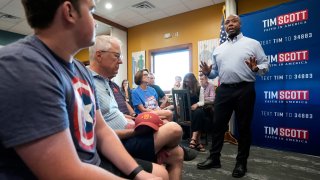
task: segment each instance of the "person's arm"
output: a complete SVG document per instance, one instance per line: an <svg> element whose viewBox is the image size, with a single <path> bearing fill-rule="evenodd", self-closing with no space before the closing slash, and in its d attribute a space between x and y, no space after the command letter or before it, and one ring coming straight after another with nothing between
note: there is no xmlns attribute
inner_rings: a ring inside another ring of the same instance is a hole
<svg viewBox="0 0 320 180"><path fill-rule="evenodd" d="M124 114L124 117L128 120L134 120L135 117L133 116Z"/></svg>
<svg viewBox="0 0 320 180"><path fill-rule="evenodd" d="M269 60L268 60L266 55L265 54L263 49L259 42L258 43L257 48L256 52L257 50L257 65L258 69L259 69L257 73L261 76L265 74L269 71Z"/></svg>
<svg viewBox="0 0 320 180"><path fill-rule="evenodd" d="M137 113L138 115L140 112L146 112L147 111L146 107L145 109L143 103L144 103L142 99L140 99L139 93L139 89L136 89L132 91L132 101L134 108L135 106L135 110ZM138 111L141 111L139 112L137 112L137 111L138 108Z"/></svg>
<svg viewBox="0 0 320 180"><path fill-rule="evenodd" d="M203 106L205 101L204 98L204 89L202 86L200 89L199 100L200 101L196 103L198 106L199 107Z"/></svg>
<svg viewBox="0 0 320 180"><path fill-rule="evenodd" d="M166 104L168 100L168 98L161 88L160 86L155 85L156 90L157 88L156 93L158 97L155 98L159 98L159 102L161 102L161 104L159 104L160 109L162 109L166 107Z"/></svg>
<svg viewBox="0 0 320 180"><path fill-rule="evenodd" d="M66 129L60 132L35 141L22 145L15 147L17 153L31 170L37 177L39 179L46 179L50 180L63 179L122 179L97 166L81 162L78 156L73 143L69 130Z"/></svg>
<svg viewBox="0 0 320 180"><path fill-rule="evenodd" d="M211 67L211 71L210 71L209 75L206 76L210 79L213 79L217 77L218 75L218 67L216 62L216 58L213 54L212 60L213 58L213 64L209 67Z"/></svg>
<svg viewBox="0 0 320 180"><path fill-rule="evenodd" d="M212 60L213 58L213 62L210 66L205 62L201 61L200 68L200 72L201 72L208 77L208 78L213 79L218 76L218 69L215 57L215 56L213 53Z"/></svg>
<svg viewBox="0 0 320 180"><path fill-rule="evenodd" d="M120 139L127 139L131 137L135 136L135 132L134 129L125 129L121 130L114 130L116 134L117 134Z"/></svg>
<svg viewBox="0 0 320 180"><path fill-rule="evenodd" d="M160 108L162 109L165 108L168 101L168 98L165 94L161 100L162 104L161 102Z"/></svg>
<svg viewBox="0 0 320 180"><path fill-rule="evenodd" d="M126 104L126 105L128 109L129 113L130 116L134 116L135 114L135 112L131 106L127 101Z"/></svg>
<svg viewBox="0 0 320 180"><path fill-rule="evenodd" d="M215 98L215 93L214 86L213 85L209 83L208 87L207 87L209 92L208 96L206 96L205 95L204 100L205 104L207 102L213 102Z"/></svg>
<svg viewBox="0 0 320 180"><path fill-rule="evenodd" d="M269 61L266 56L262 47L258 41L256 41L255 48L254 47L255 55L256 56L252 56L248 58L245 62L251 70L255 73L256 73L261 76L268 72L269 70Z"/></svg>
<svg viewBox="0 0 320 180"><path fill-rule="evenodd" d="M95 128L97 137L97 147L104 156L109 160L126 175L130 174L138 165L136 162L129 154L125 149L121 142L113 130L108 126L104 120L100 111L101 110L97 110L96 119L97 123ZM144 171L141 171L136 177L135 179L145 179L149 177L154 177L154 176Z"/></svg>
<svg viewBox="0 0 320 180"><path fill-rule="evenodd" d="M142 104L138 104L140 105L137 105L137 109L138 108L140 112L148 112L153 111L153 110L145 108Z"/></svg>

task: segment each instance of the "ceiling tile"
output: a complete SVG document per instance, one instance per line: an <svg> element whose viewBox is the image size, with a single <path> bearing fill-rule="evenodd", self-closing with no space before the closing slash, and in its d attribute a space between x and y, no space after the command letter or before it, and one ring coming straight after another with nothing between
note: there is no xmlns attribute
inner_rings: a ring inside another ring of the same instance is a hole
<svg viewBox="0 0 320 180"><path fill-rule="evenodd" d="M131 27L151 21L186 12L195 9L211 5L215 3L220 3L225 1L223 0L96 0L96 10L95 14L121 25L125 27ZM26 34L32 32L31 28L28 29L28 26L25 20L25 16L23 8L20 0L0 0L0 11L14 16L20 17L22 22L16 25L14 23L2 22L0 19L0 29L5 30L10 29L10 31L15 31ZM141 9L133 8L132 5L139 3L144 1L148 1L156 7L152 9ZM109 10L105 9L105 4L107 1L113 3L113 9ZM97 32L104 32L103 24L98 26Z"/></svg>
<svg viewBox="0 0 320 180"><path fill-rule="evenodd" d="M224 2L226 1L224 0L212 0L217 4Z"/></svg>
<svg viewBox="0 0 320 180"><path fill-rule="evenodd" d="M180 3L181 4L173 4L169 6L168 6L165 8L163 8L163 11L170 16L182 13L189 11L189 10L185 5Z"/></svg>
<svg viewBox="0 0 320 180"><path fill-rule="evenodd" d="M198 1L190 0L183 0L183 3L191 10L199 9L200 8L213 5L213 2L210 0L196 0Z"/></svg>
<svg viewBox="0 0 320 180"><path fill-rule="evenodd" d="M150 20L151 21L157 20L162 18L167 17L167 13L166 15L163 11L158 11L160 10L156 11L155 11L144 15L144 17Z"/></svg>
<svg viewBox="0 0 320 180"><path fill-rule="evenodd" d="M11 28L10 27L9 31L14 32L21 34L27 35L32 34L33 34L33 30L32 30L27 22L28 21L21 21L23 22L19 23Z"/></svg>
<svg viewBox="0 0 320 180"><path fill-rule="evenodd" d="M1 0L0 3L0 10L5 7L10 0Z"/></svg>
<svg viewBox="0 0 320 180"><path fill-rule="evenodd" d="M149 8L151 9L143 8L138 8L130 7L130 11L131 10L141 15L144 15L150 13L154 11L158 11L160 9L156 8Z"/></svg>
<svg viewBox="0 0 320 180"><path fill-rule="evenodd" d="M15 25L16 24L11 22L0 20L0 29L3 30L7 30Z"/></svg>
<svg viewBox="0 0 320 180"><path fill-rule="evenodd" d="M173 4L180 4L181 2L181 0L147 0L154 5L155 5L155 7L160 9L168 7L168 5Z"/></svg>
<svg viewBox="0 0 320 180"><path fill-rule="evenodd" d="M99 21L96 21L98 27L97 27L96 31L96 35L100 35L104 34L105 35L110 34L111 28L112 27L108 25Z"/></svg>
<svg viewBox="0 0 320 180"><path fill-rule="evenodd" d="M21 1L22 0L11 0L11 2L5 6L5 7L1 9L2 12L15 16L22 18L25 18L25 15Z"/></svg>
<svg viewBox="0 0 320 180"><path fill-rule="evenodd" d="M127 20L129 21L136 25L141 24L143 24L150 21L146 18L141 16L138 18L131 18Z"/></svg>

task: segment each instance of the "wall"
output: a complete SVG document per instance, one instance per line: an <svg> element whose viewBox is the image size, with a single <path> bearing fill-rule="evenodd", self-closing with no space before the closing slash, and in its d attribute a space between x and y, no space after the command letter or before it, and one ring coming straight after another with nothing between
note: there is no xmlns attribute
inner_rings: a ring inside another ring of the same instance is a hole
<svg viewBox="0 0 320 180"><path fill-rule="evenodd" d="M150 58L148 55L148 51L153 49L157 49L170 46L174 46L184 44L192 43L192 68L194 72L198 72L197 58L198 54L198 41L201 40L216 38L219 36L219 29L221 21L222 13L222 9L223 3L220 4L203 8L193 11L181 14L158 20L131 28L129 28L128 33L128 54L129 60L128 65L128 78L131 82L132 78L132 71L130 67L132 67L132 62L131 53L137 51L146 50L147 67L150 69L148 59ZM168 39L164 39L163 36L166 33L173 33L178 31L179 35L178 37L173 37Z"/></svg>
<svg viewBox="0 0 320 180"><path fill-rule="evenodd" d="M124 63L119 66L119 70L117 76L112 80L115 82L120 86L122 82L122 80L127 79L127 74L128 66L127 61L128 63L127 52L127 32L124 31L113 27L111 31L111 36L112 36L116 37L120 39L122 43L121 50L122 55L123 53L123 57L122 62Z"/></svg>
<svg viewBox="0 0 320 180"><path fill-rule="evenodd" d="M215 38L219 38L219 33L222 14L222 9L224 2L216 5L173 16L159 20L133 27L128 29L128 78L130 82L132 80L131 57L132 52L146 50L147 67L150 68L148 60L148 51L150 50L190 43L192 43L192 59L193 73L198 74L198 41ZM259 0L258 4L256 0L238 0L238 8L239 14L243 14L274 6L284 2L288 2L291 0ZM163 38L164 33L173 33L175 32L179 32L179 36L168 39Z"/></svg>
<svg viewBox="0 0 320 180"><path fill-rule="evenodd" d="M82 62L86 62L89 61L89 52L88 48L87 48L80 50L75 56L75 58Z"/></svg>
<svg viewBox="0 0 320 180"><path fill-rule="evenodd" d="M293 1L291 0L261 0L257 1L259 2L258 4L256 0L238 0L238 13L240 14L244 14L256 11L278 5L283 3Z"/></svg>
<svg viewBox="0 0 320 180"><path fill-rule="evenodd" d="M119 68L118 75L112 80L114 81L119 85L120 85L123 79L127 79L127 71L128 67L127 62L128 61L127 54L127 32L124 31L117 28L112 27L111 32L110 30L110 35L116 37L120 39L123 44L122 45L121 49L123 56L123 64L119 66ZM89 48L87 48L80 50L74 57L82 62L86 62L89 61ZM106 35L108 35L107 33Z"/></svg>

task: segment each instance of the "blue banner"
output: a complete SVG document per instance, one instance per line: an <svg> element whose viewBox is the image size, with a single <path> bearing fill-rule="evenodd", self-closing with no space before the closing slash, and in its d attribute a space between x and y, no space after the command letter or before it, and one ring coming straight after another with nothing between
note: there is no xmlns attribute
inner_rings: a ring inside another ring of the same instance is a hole
<svg viewBox="0 0 320 180"><path fill-rule="evenodd" d="M243 34L259 41L264 49L267 56L270 62L270 72L262 77L257 77L256 90L257 95L254 118L252 123L253 141L254 145L309 154L320 156L320 66L320 24L319 20L320 14L320 0L305 0L287 3L271 8L241 16Z"/></svg>

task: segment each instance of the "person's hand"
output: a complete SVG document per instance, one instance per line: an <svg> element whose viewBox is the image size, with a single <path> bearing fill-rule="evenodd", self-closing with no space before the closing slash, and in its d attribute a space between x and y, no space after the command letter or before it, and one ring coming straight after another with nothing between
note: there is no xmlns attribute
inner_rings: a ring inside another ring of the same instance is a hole
<svg viewBox="0 0 320 180"><path fill-rule="evenodd" d="M257 61L255 57L253 56L250 57L250 58L245 61L245 62L248 66L253 72L257 72L259 69L257 66Z"/></svg>
<svg viewBox="0 0 320 180"><path fill-rule="evenodd" d="M134 129L135 127L135 122L133 120L129 119L127 119L128 122L126 126L125 125L125 129Z"/></svg>
<svg viewBox="0 0 320 180"><path fill-rule="evenodd" d="M161 104L160 107L160 109L162 109L166 108L166 104Z"/></svg>
<svg viewBox="0 0 320 180"><path fill-rule="evenodd" d="M124 114L125 118L128 119L134 120L136 118L133 116Z"/></svg>
<svg viewBox="0 0 320 180"><path fill-rule="evenodd" d="M200 73L201 71L204 75L208 76L210 74L212 67L212 65L208 66L209 65L205 62L201 61L200 64L201 62L200 67Z"/></svg>
<svg viewBox="0 0 320 180"><path fill-rule="evenodd" d="M152 174L145 171L141 171L141 172L137 174L137 176L133 179L136 180L147 180L145 179L150 180L162 180L162 178L160 177L158 177Z"/></svg>
<svg viewBox="0 0 320 180"><path fill-rule="evenodd" d="M195 105L194 103L191 107L191 110L195 110L198 106L197 102Z"/></svg>

